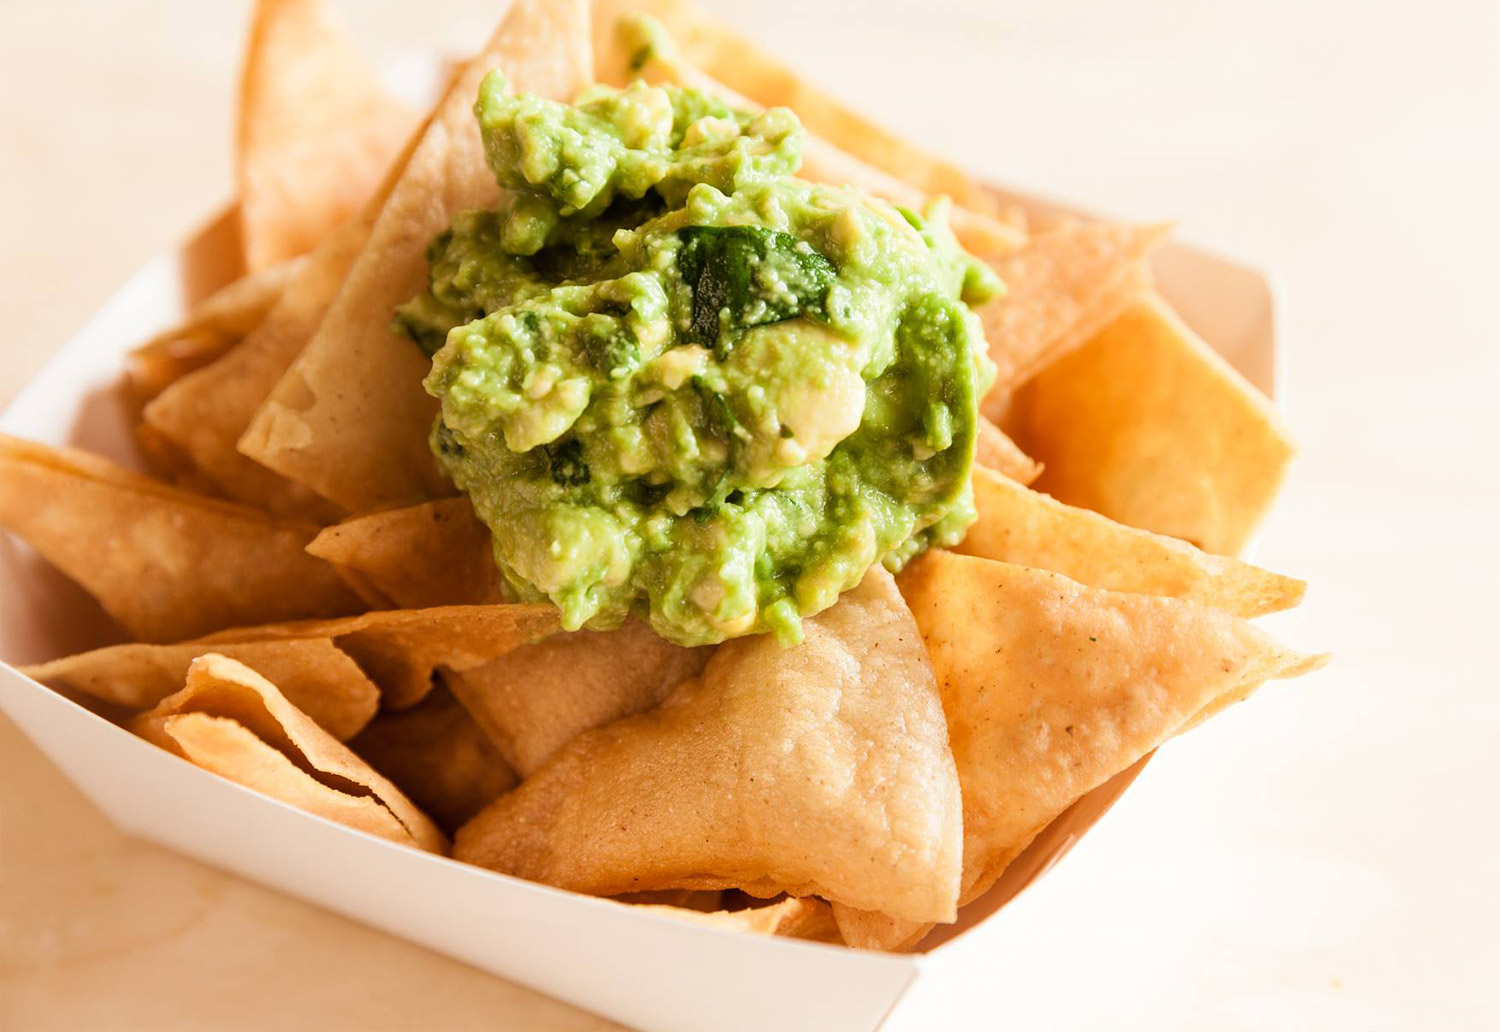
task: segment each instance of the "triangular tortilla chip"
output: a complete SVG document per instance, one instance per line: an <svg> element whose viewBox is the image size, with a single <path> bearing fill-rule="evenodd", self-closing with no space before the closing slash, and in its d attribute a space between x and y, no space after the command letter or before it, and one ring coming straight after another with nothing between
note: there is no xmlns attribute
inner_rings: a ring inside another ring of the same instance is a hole
<svg viewBox="0 0 1500 1032"><path fill-rule="evenodd" d="M497 603L505 600L504 580L492 555L490 530L477 518L467 497L457 497L355 517L325 529L308 546L308 551L332 564L343 573L357 577L397 605L410 608Z"/></svg>
<svg viewBox="0 0 1500 1032"><path fill-rule="evenodd" d="M273 518L255 510L206 499L134 473L87 453L0 436L0 522L91 593L111 616L140 640L178 641L229 626L275 620L337 615L357 611L361 605L328 564L304 552L317 527Z"/></svg>
<svg viewBox="0 0 1500 1032"><path fill-rule="evenodd" d="M326 637L295 640L240 643L155 645L131 644L111 646L23 668L24 674L49 685L69 688L132 710L149 709L182 688L192 660L209 652L220 653L254 668L279 686L286 698L341 742L350 739L369 723L379 705L380 691L353 660Z"/></svg>
<svg viewBox="0 0 1500 1032"><path fill-rule="evenodd" d="M562 748L547 764L459 831L454 856L463 860L567 889L603 895L663 888L739 888L756 895L815 895L920 921L952 921L958 876L959 804L943 716L918 633L888 574L878 567L834 606L807 622L804 643L785 650L768 635L735 639L720 646L701 681L688 681L656 709L583 734Z"/></svg>
<svg viewBox="0 0 1500 1032"><path fill-rule="evenodd" d="M349 744L351 749L399 787L444 829L451 833L491 801L515 786L518 778L471 717L446 688L438 686L419 705L404 711L382 713Z"/></svg>
<svg viewBox="0 0 1500 1032"><path fill-rule="evenodd" d="M956 550L967 554L1060 573L1083 584L1111 590L1178 598L1249 617L1290 608L1300 603L1306 583L1226 557L1202 552L1183 541L1119 524L1092 511L1068 506L984 468L976 468L972 479L979 518Z"/></svg>
<svg viewBox="0 0 1500 1032"><path fill-rule="evenodd" d="M984 215L1001 215L997 200L963 169L892 134L814 86L746 38L707 17L682 0L594 0L594 38L596 73L601 81L622 86L635 77L628 48L622 46L618 19L629 14L650 16L662 24L680 48L685 59L725 85L762 106L791 108L809 130L855 158L909 183L926 195L948 195L956 205Z"/></svg>
<svg viewBox="0 0 1500 1032"><path fill-rule="evenodd" d="M711 647L685 648L660 638L646 623L632 617L616 630L565 632L517 649L486 665L448 675L448 685L517 771L527 777L558 749L580 733L653 707L682 682L700 674L713 652Z"/></svg>
<svg viewBox="0 0 1500 1032"><path fill-rule="evenodd" d="M1006 294L978 309L997 371L995 383L985 403L985 414L995 417L995 406L1014 388L1103 328L1139 296L1146 282L1146 259L1151 247L1165 235L1169 226L1066 221L1032 237L1024 248L991 264L1007 287Z"/></svg>
<svg viewBox="0 0 1500 1032"><path fill-rule="evenodd" d="M175 445L204 477L229 498L272 512L318 519L321 523L337 518L338 510L306 486L293 482L239 453L238 442L258 409L316 330L369 233L369 222L359 215L332 232L307 259L265 321L240 344L217 361L178 380L147 405L142 415L146 425Z"/></svg>
<svg viewBox="0 0 1500 1032"><path fill-rule="evenodd" d="M1325 659L1293 653L1244 620L1190 602L1086 587L1057 574L971 557L933 551L903 573L902 588L923 635L941 690L964 796L964 903L983 893L1038 831L1084 794L1137 761L1225 697L1240 699L1268 679L1294 677L1319 667Z"/></svg>
<svg viewBox="0 0 1500 1032"><path fill-rule="evenodd" d="M130 729L148 740L226 778L313 813L407 845L444 853L448 840L401 791L284 698L278 688L243 663L211 653L192 661L185 688L130 722Z"/></svg>
<svg viewBox="0 0 1500 1032"><path fill-rule="evenodd" d="M433 674L440 666L459 672L485 664L522 645L558 630L558 612L549 605L504 605L435 607L426 609L377 611L344 618L304 621L237 628L205 637L203 643L264 641L330 637L382 687L382 704L388 709L405 709L418 703L431 691Z"/></svg>
<svg viewBox="0 0 1500 1032"><path fill-rule="evenodd" d="M797 174L802 179L838 186L851 186L896 205L921 212L930 198L916 187L858 159L808 132L804 141L801 166ZM637 75L648 82L673 84L697 88L741 110L758 111L762 106L709 76L683 59L679 53L657 48L651 50L637 70ZM998 258L1022 247L1027 239L1024 232L997 218L954 205L947 215L955 236L971 252L987 258Z"/></svg>
<svg viewBox="0 0 1500 1032"><path fill-rule="evenodd" d="M934 550L909 566L900 583L920 627L938 678L963 791L965 856L961 904L982 896L1038 833L1086 794L1128 768L1168 739L1250 694L1266 680L1295 677L1321 666L1327 657L1294 654L1245 621L1191 602L1086 587L1058 574ZM834 905L840 932L851 947L892 950L915 947L932 924Z"/></svg>
<svg viewBox="0 0 1500 1032"><path fill-rule="evenodd" d="M240 89L237 168L241 197L242 234L248 268L261 269L310 250L331 230L355 214L377 186L416 123L415 115L384 92L373 71L353 46L322 0L257 0Z"/></svg>
<svg viewBox="0 0 1500 1032"><path fill-rule="evenodd" d="M138 401L144 402L153 398L182 377L217 360L260 325L280 299L288 284L300 274L306 259L295 258L236 279L195 305L181 324L163 332L126 355L125 377Z"/></svg>
<svg viewBox="0 0 1500 1032"><path fill-rule="evenodd" d="M499 190L484 158L482 141L471 110L482 76L497 66L506 70L512 88L568 101L591 77L587 0L516 0L490 43L461 73L435 111L375 221L370 237L319 329L256 416L239 444L243 453L354 512L408 503L453 493L428 451L428 435L438 407L421 385L430 363L414 345L391 330L392 310L420 292L426 284L425 249L459 211L495 204Z"/></svg>
<svg viewBox="0 0 1500 1032"><path fill-rule="evenodd" d="M831 908L826 902L813 898L788 897L774 903L737 910L704 911L667 904L629 904L634 908L705 926L755 935L778 936L830 943L841 942Z"/></svg>
<svg viewBox="0 0 1500 1032"><path fill-rule="evenodd" d="M1050 367L1017 394L1010 422L1023 447L1047 465L1036 486L1065 502L1095 510L1119 522L1187 540L1213 553L1234 554L1244 547L1278 491L1295 448L1271 403L1200 339L1161 299L1152 297L1137 304L1087 344Z"/></svg>
<svg viewBox="0 0 1500 1032"><path fill-rule="evenodd" d="M982 415L978 419L974 462L980 465L996 471L1022 484L1030 484L1041 474L1042 466L1023 452L1015 442L990 420Z"/></svg>

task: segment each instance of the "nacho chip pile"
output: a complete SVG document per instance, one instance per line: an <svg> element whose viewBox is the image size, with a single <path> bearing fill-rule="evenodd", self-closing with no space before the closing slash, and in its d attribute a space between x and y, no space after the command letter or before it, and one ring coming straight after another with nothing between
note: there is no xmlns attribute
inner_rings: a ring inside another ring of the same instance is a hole
<svg viewBox="0 0 1500 1032"><path fill-rule="evenodd" d="M138 439L154 478L74 450L0 437L0 523L86 589L131 640L28 668L34 679L103 702L132 731L203 769L301 809L408 847L712 927L877 949L908 949L988 891L1035 838L1073 805L1173 737L1274 679L1298 676L1323 662L1284 648L1246 620L1297 605L1305 585L1235 558L1274 497L1293 448L1270 406L1152 291L1149 258L1167 227L1075 220L1033 225L958 166L893 137L679 0L519 0L424 120L390 99L319 0L259 0L242 85L237 156L244 273L128 357L127 389L140 405ZM1008 292L979 311L999 377L984 404L973 484L979 520L956 551L929 551L895 579L878 565L786 649L766 635L683 649L632 618L616 630L563 633L551 607L508 602L486 527L437 472L426 442L434 411L421 354L389 331L392 310L424 285L426 245L458 212L498 200L470 111L479 79L498 66L516 88L566 102L593 80L689 82L749 107L791 106L811 133L804 173L916 207L939 193L954 200L954 230L997 271ZM632 53L620 18L653 16L680 45L673 55Z"/></svg>

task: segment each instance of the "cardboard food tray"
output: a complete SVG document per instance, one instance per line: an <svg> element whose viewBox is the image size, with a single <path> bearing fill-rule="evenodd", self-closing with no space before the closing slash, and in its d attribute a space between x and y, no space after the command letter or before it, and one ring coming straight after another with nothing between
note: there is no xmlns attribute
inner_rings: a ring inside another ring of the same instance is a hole
<svg viewBox="0 0 1500 1032"><path fill-rule="evenodd" d="M708 928L504 876L382 840L291 808L192 766L126 732L88 707L22 676L16 666L120 639L94 602L13 537L0 537L0 707L73 783L120 829L636 1027L687 1032L780 1029L868 1032L878 1028L925 967L944 964L943 945L991 914L1059 859L1129 786L1145 759L1084 798L1044 831L988 894L961 910L959 924L938 930L917 954L889 955ZM130 411L117 388L127 350L178 320L190 302L237 274L238 238L233 211L215 221L179 251L150 261L68 342L0 417L0 431L46 442L74 444L136 466ZM1275 371L1273 303L1267 281L1256 271L1182 245L1168 244L1154 260L1158 287L1192 325L1256 386L1270 395ZM1007 191L1034 219L1045 220L1070 209Z"/></svg>

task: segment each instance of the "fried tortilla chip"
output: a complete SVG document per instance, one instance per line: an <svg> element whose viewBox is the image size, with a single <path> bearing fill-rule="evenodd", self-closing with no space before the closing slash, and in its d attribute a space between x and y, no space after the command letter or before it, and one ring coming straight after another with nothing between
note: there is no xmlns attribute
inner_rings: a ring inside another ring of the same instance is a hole
<svg viewBox="0 0 1500 1032"><path fill-rule="evenodd" d="M425 249L459 211L495 204L498 193L471 110L482 76L497 66L505 70L512 88L568 101L591 78L587 0L516 0L489 44L458 76L428 123L375 220L370 236L318 330L252 421L239 445L245 454L353 512L411 503L452 493L428 450L428 435L438 407L421 386L430 364L415 345L392 332L393 308L419 293L426 284Z"/></svg>
<svg viewBox="0 0 1500 1032"><path fill-rule="evenodd" d="M1185 599L1247 618L1290 608L1300 603L1306 583L1231 558L1202 552L1183 541L1122 525L1092 511L1068 506L984 468L974 469L973 484L979 518L956 550L971 555L1056 572L1088 586L1112 590Z"/></svg>
<svg viewBox="0 0 1500 1032"><path fill-rule="evenodd" d="M994 419L997 405L1016 387L1105 327L1141 295L1147 281L1146 259L1150 250L1168 231L1168 225L1138 225L1066 221L1032 237L1024 248L991 264L1008 288L1005 295L978 309L998 374L985 404L985 413ZM1030 454L1038 454L1020 442Z"/></svg>
<svg viewBox="0 0 1500 1032"><path fill-rule="evenodd" d="M236 279L195 305L181 324L163 332L126 355L125 377L135 397L142 402L149 401L182 377L217 360L260 325L280 299L288 284L300 274L305 259L294 258Z"/></svg>
<svg viewBox="0 0 1500 1032"><path fill-rule="evenodd" d="M216 361L178 380L148 404L142 413L146 427L175 446L201 475L229 498L275 513L331 522L340 511L304 485L292 481L240 454L237 443L263 402L316 330L369 233L369 220L358 215L334 231L319 244L268 316L241 344Z"/></svg>
<svg viewBox="0 0 1500 1032"><path fill-rule="evenodd" d="M287 640L302 638L331 638L382 687L382 704L388 709L403 709L417 704L431 691L433 674L440 667L460 672L485 664L524 644L557 631L559 613L549 605L512 604L504 605L438 607L425 609L376 611L339 619L315 620L237 628L203 638L205 643Z"/></svg>
<svg viewBox="0 0 1500 1032"><path fill-rule="evenodd" d="M627 893L612 897L617 902L639 905L663 906L707 913L729 909L724 902L729 893L721 890L677 890Z"/></svg>
<svg viewBox="0 0 1500 1032"><path fill-rule="evenodd" d="M1278 491L1295 448L1270 402L1200 339L1160 298L1152 297L1137 304L1081 348L1049 367L1017 394L1010 420L1021 445L1047 465L1036 486L1065 502L1092 509L1122 523L1187 540L1212 553L1234 554L1244 547Z"/></svg>
<svg viewBox="0 0 1500 1032"><path fill-rule="evenodd" d="M1078 798L1125 769L1225 699L1241 700L1265 680L1298 676L1320 666L1327 657L1295 654L1244 620L1192 602L1085 587L1058 574L972 557L933 551L903 573L902 588L923 635L937 675L963 791L964 865L962 903L981 895L1035 835Z"/></svg>
<svg viewBox="0 0 1500 1032"><path fill-rule="evenodd" d="M359 666L327 637L292 640L214 644L189 643L169 645L126 644L107 647L23 668L23 674L55 687L64 687L134 710L149 709L182 688L192 660L213 651L250 666L279 685L286 698L337 739L347 741L368 724L378 708L380 692Z"/></svg>
<svg viewBox="0 0 1500 1032"><path fill-rule="evenodd" d="M477 517L467 497L457 497L355 517L325 529L308 546L308 552L329 562L342 572L361 579L397 605L410 608L497 603L505 600L503 578L492 555L490 531Z"/></svg>
<svg viewBox="0 0 1500 1032"><path fill-rule="evenodd" d="M312 249L328 233L355 214L373 192L416 124L416 115L383 91L376 75L353 46L323 0L257 0L240 88L237 169L241 199L241 229L248 268L261 269Z"/></svg>
<svg viewBox="0 0 1500 1032"><path fill-rule="evenodd" d="M623 15L644 15L656 19L669 33L687 61L762 107L789 107L810 131L857 159L908 183L925 195L948 195L957 205L983 215L1000 216L1002 207L991 193L959 167L893 135L803 79L746 38L707 17L682 0L596 0L593 6L596 73L600 80L621 87L636 76L631 48L624 46L618 23Z"/></svg>
<svg viewBox="0 0 1500 1032"><path fill-rule="evenodd" d="M616 630L565 632L519 648L484 666L447 675L450 687L516 770L527 777L558 749L580 733L653 707L682 682L701 674L713 651L712 647L685 648L665 640L639 619L630 618Z"/></svg>
<svg viewBox="0 0 1500 1032"><path fill-rule="evenodd" d="M1032 483L1041 474L1042 466L1023 452L1015 442L986 417L978 417L975 462L1024 485Z"/></svg>
<svg viewBox="0 0 1500 1032"><path fill-rule="evenodd" d="M272 683L240 662L211 653L192 661L184 688L129 723L130 729L148 740L232 781L318 815L400 843L436 852L446 852L447 840L440 831L400 790L290 703Z"/></svg>
<svg viewBox="0 0 1500 1032"><path fill-rule="evenodd" d="M149 641L176 641L231 626L268 621L337 615L357 611L361 604L329 565L304 551L317 530L316 526L274 518L255 510L206 499L129 471L89 453L0 436L0 522L92 594L110 615L137 638Z"/></svg>
<svg viewBox="0 0 1500 1032"><path fill-rule="evenodd" d="M667 904L631 904L640 909L700 925L756 935L777 936L829 943L842 942L832 911L826 902L813 898L788 897L771 904L737 910L704 911Z"/></svg>
<svg viewBox="0 0 1500 1032"><path fill-rule="evenodd" d="M491 801L515 786L518 778L471 717L446 688L438 685L419 705L405 711L382 713L349 744L351 749L400 788L443 829L451 833Z"/></svg>
<svg viewBox="0 0 1500 1032"><path fill-rule="evenodd" d="M797 175L804 179L836 186L852 186L892 204L918 211L925 209L930 197L910 184L864 162L808 132L804 140L801 166ZM650 83L667 83L697 88L741 110L756 111L763 107L692 66L668 42L659 40L641 53L636 75ZM955 205L947 213L955 235L968 250L985 258L999 258L1024 246L1026 234L1005 221ZM628 40L633 27L628 20L621 29Z"/></svg>
<svg viewBox="0 0 1500 1032"><path fill-rule="evenodd" d="M914 624L886 571L877 566L833 607L807 621L802 645L784 649L767 635L735 639L720 646L701 679L685 683L658 708L575 737L515 790L485 809L457 834L455 857L472 863L567 889L603 895L666 888L739 888L756 895L814 895L919 921L952 921L958 882L960 837L958 790L937 691Z"/></svg>

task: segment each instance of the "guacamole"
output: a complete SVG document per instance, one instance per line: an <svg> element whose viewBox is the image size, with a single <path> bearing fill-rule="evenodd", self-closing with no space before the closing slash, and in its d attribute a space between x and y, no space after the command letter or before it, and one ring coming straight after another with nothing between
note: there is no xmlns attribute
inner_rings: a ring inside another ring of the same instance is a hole
<svg viewBox="0 0 1500 1032"><path fill-rule="evenodd" d="M739 112L696 90L671 87L592 88L572 106L508 92L497 71L484 80L476 108L489 164L506 195L499 209L464 213L429 247L429 290L398 310L397 325L433 357L425 388L442 403L430 442L441 466L492 530L496 561L519 598L554 602L567 628L612 626L636 611L669 640L695 645L768 630L788 644L800 640L800 619L828 607L877 561L896 568L929 545L954 544L974 518L969 484L976 429L976 402L991 375L981 328L970 309L1000 289L990 270L961 250L947 228L943 201L919 216L857 192L796 180L803 131L791 111Z"/></svg>

